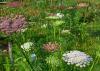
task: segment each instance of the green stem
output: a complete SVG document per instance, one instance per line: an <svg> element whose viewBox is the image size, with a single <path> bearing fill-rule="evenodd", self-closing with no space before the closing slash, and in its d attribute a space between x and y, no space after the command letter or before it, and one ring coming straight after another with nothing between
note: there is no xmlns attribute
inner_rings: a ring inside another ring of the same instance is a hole
<svg viewBox="0 0 100 71"><path fill-rule="evenodd" d="M60 28L59 30L59 41L60 39Z"/></svg>
<svg viewBox="0 0 100 71"><path fill-rule="evenodd" d="M96 57L92 65L89 70L90 71L92 71L93 68L96 63L97 63L99 59L96 55ZM95 61L96 61L96 62L95 63Z"/></svg>
<svg viewBox="0 0 100 71"><path fill-rule="evenodd" d="M74 65L73 71L76 71L76 67Z"/></svg>
<svg viewBox="0 0 100 71"><path fill-rule="evenodd" d="M56 29L54 25L53 30L54 28L54 41L55 39L56 33Z"/></svg>
<svg viewBox="0 0 100 71"><path fill-rule="evenodd" d="M11 42L8 42L8 43L9 55L11 63L11 71L14 67L14 63L12 51L12 46Z"/></svg>

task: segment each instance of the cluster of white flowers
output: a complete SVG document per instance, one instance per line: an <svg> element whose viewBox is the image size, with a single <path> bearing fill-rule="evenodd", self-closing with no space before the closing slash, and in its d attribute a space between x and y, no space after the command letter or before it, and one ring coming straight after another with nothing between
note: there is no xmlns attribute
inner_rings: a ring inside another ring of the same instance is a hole
<svg viewBox="0 0 100 71"><path fill-rule="evenodd" d="M65 15L61 13L57 13L56 16L60 18L63 18L64 16Z"/></svg>
<svg viewBox="0 0 100 71"><path fill-rule="evenodd" d="M21 48L24 49L22 50L29 51L33 45L33 43L31 42L27 42L23 44L22 43Z"/></svg>
<svg viewBox="0 0 100 71"><path fill-rule="evenodd" d="M64 34L70 34L70 30L62 30L61 33Z"/></svg>
<svg viewBox="0 0 100 71"><path fill-rule="evenodd" d="M93 59L88 55L83 52L76 50L74 50L63 54L63 59L66 63L67 62L68 65L74 65L78 67L86 67L87 64L88 66Z"/></svg>
<svg viewBox="0 0 100 71"><path fill-rule="evenodd" d="M42 28L46 28L47 26L47 24L44 24L40 27Z"/></svg>
<svg viewBox="0 0 100 71"><path fill-rule="evenodd" d="M48 19L61 19L65 16L64 15L63 13L57 13L55 14L51 13L51 15L50 13L48 17L45 18Z"/></svg>
<svg viewBox="0 0 100 71"><path fill-rule="evenodd" d="M27 30L29 29L27 28L23 28L17 31L23 33Z"/></svg>

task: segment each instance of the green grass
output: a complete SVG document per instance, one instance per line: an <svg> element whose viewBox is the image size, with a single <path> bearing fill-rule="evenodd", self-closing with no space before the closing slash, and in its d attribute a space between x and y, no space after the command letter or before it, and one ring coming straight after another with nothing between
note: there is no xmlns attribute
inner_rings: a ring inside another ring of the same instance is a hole
<svg viewBox="0 0 100 71"><path fill-rule="evenodd" d="M27 19L28 25L28 30L23 33L16 33L11 36L12 39L13 51L12 51L14 59L14 65L9 64L10 62L9 55L4 57L5 60L3 60L1 56L0 58L0 71L99 71L100 69L100 34L95 35L93 32L100 33L100 31L99 32L98 31L100 28L100 15L99 17L100 10L94 6L96 5L94 4L99 4L100 2L99 0L92 0L91 3L91 7L77 10L78 9L73 10L69 10L63 9L65 10L55 9L50 9L48 8L52 5L57 6L61 5L61 0L57 0L57 2L53 2L52 4L48 1L47 0L39 1L36 3L32 1L32 2L26 0L24 2L26 5L19 8L14 8L3 6L0 5L0 9L2 9L0 16L4 16L12 14L20 14L24 15ZM76 68L73 66L67 65L62 59L62 54L66 52L71 50L77 50L82 51L88 54L92 57L93 57L93 61L90 65L85 68ZM62 25L54 27L52 24L56 20L47 20L46 18L49 12L50 13L59 13L59 12L64 14L64 18L60 20L64 21L64 23ZM54 52L48 53L50 52L47 52L42 48L45 43L49 42L50 41L54 42L55 41L60 44L60 49ZM30 41L34 43L34 47L28 52L26 52L20 48L21 45L28 41ZM74 6L78 3L74 0L68 0L70 1L63 0L62 5L67 6ZM64 29L70 30L71 34L66 34L62 35L60 31ZM36 55L36 59L32 62L31 63L30 55L34 52ZM44 28L39 27L44 24L47 24L47 26L48 27ZM51 64L46 61L51 60L51 62L55 61L55 64L51 63ZM7 63L5 64L1 63L4 62L3 61ZM81 0L84 1L90 1L88 0ZM81 21L79 20L82 19ZM56 65L57 63L57 67ZM1 52L0 54L1 55ZM53 59L50 59L51 58Z"/></svg>

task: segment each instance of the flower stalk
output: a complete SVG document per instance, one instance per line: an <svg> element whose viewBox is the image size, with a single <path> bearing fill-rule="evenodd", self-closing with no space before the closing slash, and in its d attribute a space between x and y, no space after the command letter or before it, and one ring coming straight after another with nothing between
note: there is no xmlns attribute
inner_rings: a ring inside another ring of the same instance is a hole
<svg viewBox="0 0 100 71"><path fill-rule="evenodd" d="M8 42L8 50L10 59L11 65L12 69L14 65L14 61L12 51L12 43L10 42Z"/></svg>

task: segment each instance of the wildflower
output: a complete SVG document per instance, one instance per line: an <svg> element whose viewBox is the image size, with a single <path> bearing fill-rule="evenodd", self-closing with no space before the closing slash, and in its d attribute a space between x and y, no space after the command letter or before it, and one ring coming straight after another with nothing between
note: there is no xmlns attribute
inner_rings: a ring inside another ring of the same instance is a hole
<svg viewBox="0 0 100 71"><path fill-rule="evenodd" d="M45 18L48 19L62 19L64 16L64 14L60 13L55 14L51 13L51 15L50 13L48 17Z"/></svg>
<svg viewBox="0 0 100 71"><path fill-rule="evenodd" d="M72 6L70 6L66 8L68 9L66 10L72 10L76 8Z"/></svg>
<svg viewBox="0 0 100 71"><path fill-rule="evenodd" d="M62 30L61 33L64 34L70 34L70 30Z"/></svg>
<svg viewBox="0 0 100 71"><path fill-rule="evenodd" d="M33 55L32 53L30 57L32 62L36 59L36 56L34 52Z"/></svg>
<svg viewBox="0 0 100 71"><path fill-rule="evenodd" d="M26 25L26 20L24 16L20 15L15 15L17 16L11 15L10 17L8 16L4 17L0 19L0 31L8 35L9 35L15 32L19 32L19 30L23 29Z"/></svg>
<svg viewBox="0 0 100 71"><path fill-rule="evenodd" d="M42 28L46 28L47 26L47 24L44 24L40 27Z"/></svg>
<svg viewBox="0 0 100 71"><path fill-rule="evenodd" d="M81 8L88 7L90 5L87 3L82 2L84 3L79 3L77 6L77 8Z"/></svg>
<svg viewBox="0 0 100 71"><path fill-rule="evenodd" d="M58 49L59 48L59 44L55 42L56 43L50 42L49 42L45 44L44 43L43 47L46 51L51 52L52 52Z"/></svg>
<svg viewBox="0 0 100 71"><path fill-rule="evenodd" d="M58 18L63 18L64 16L65 15L61 13L57 13L56 16L60 17Z"/></svg>
<svg viewBox="0 0 100 71"><path fill-rule="evenodd" d="M28 28L24 28L22 29L18 30L21 32L25 32Z"/></svg>
<svg viewBox="0 0 100 71"><path fill-rule="evenodd" d="M23 50L28 51L32 48L33 44L32 42L27 42L23 44L22 43L21 47Z"/></svg>
<svg viewBox="0 0 100 71"><path fill-rule="evenodd" d="M74 50L67 53L64 53L63 55L63 59L66 63L67 62L68 65L73 65L73 64L78 67L86 67L88 64L89 66L89 64L92 60L92 58L88 55L83 52L76 50Z"/></svg>

